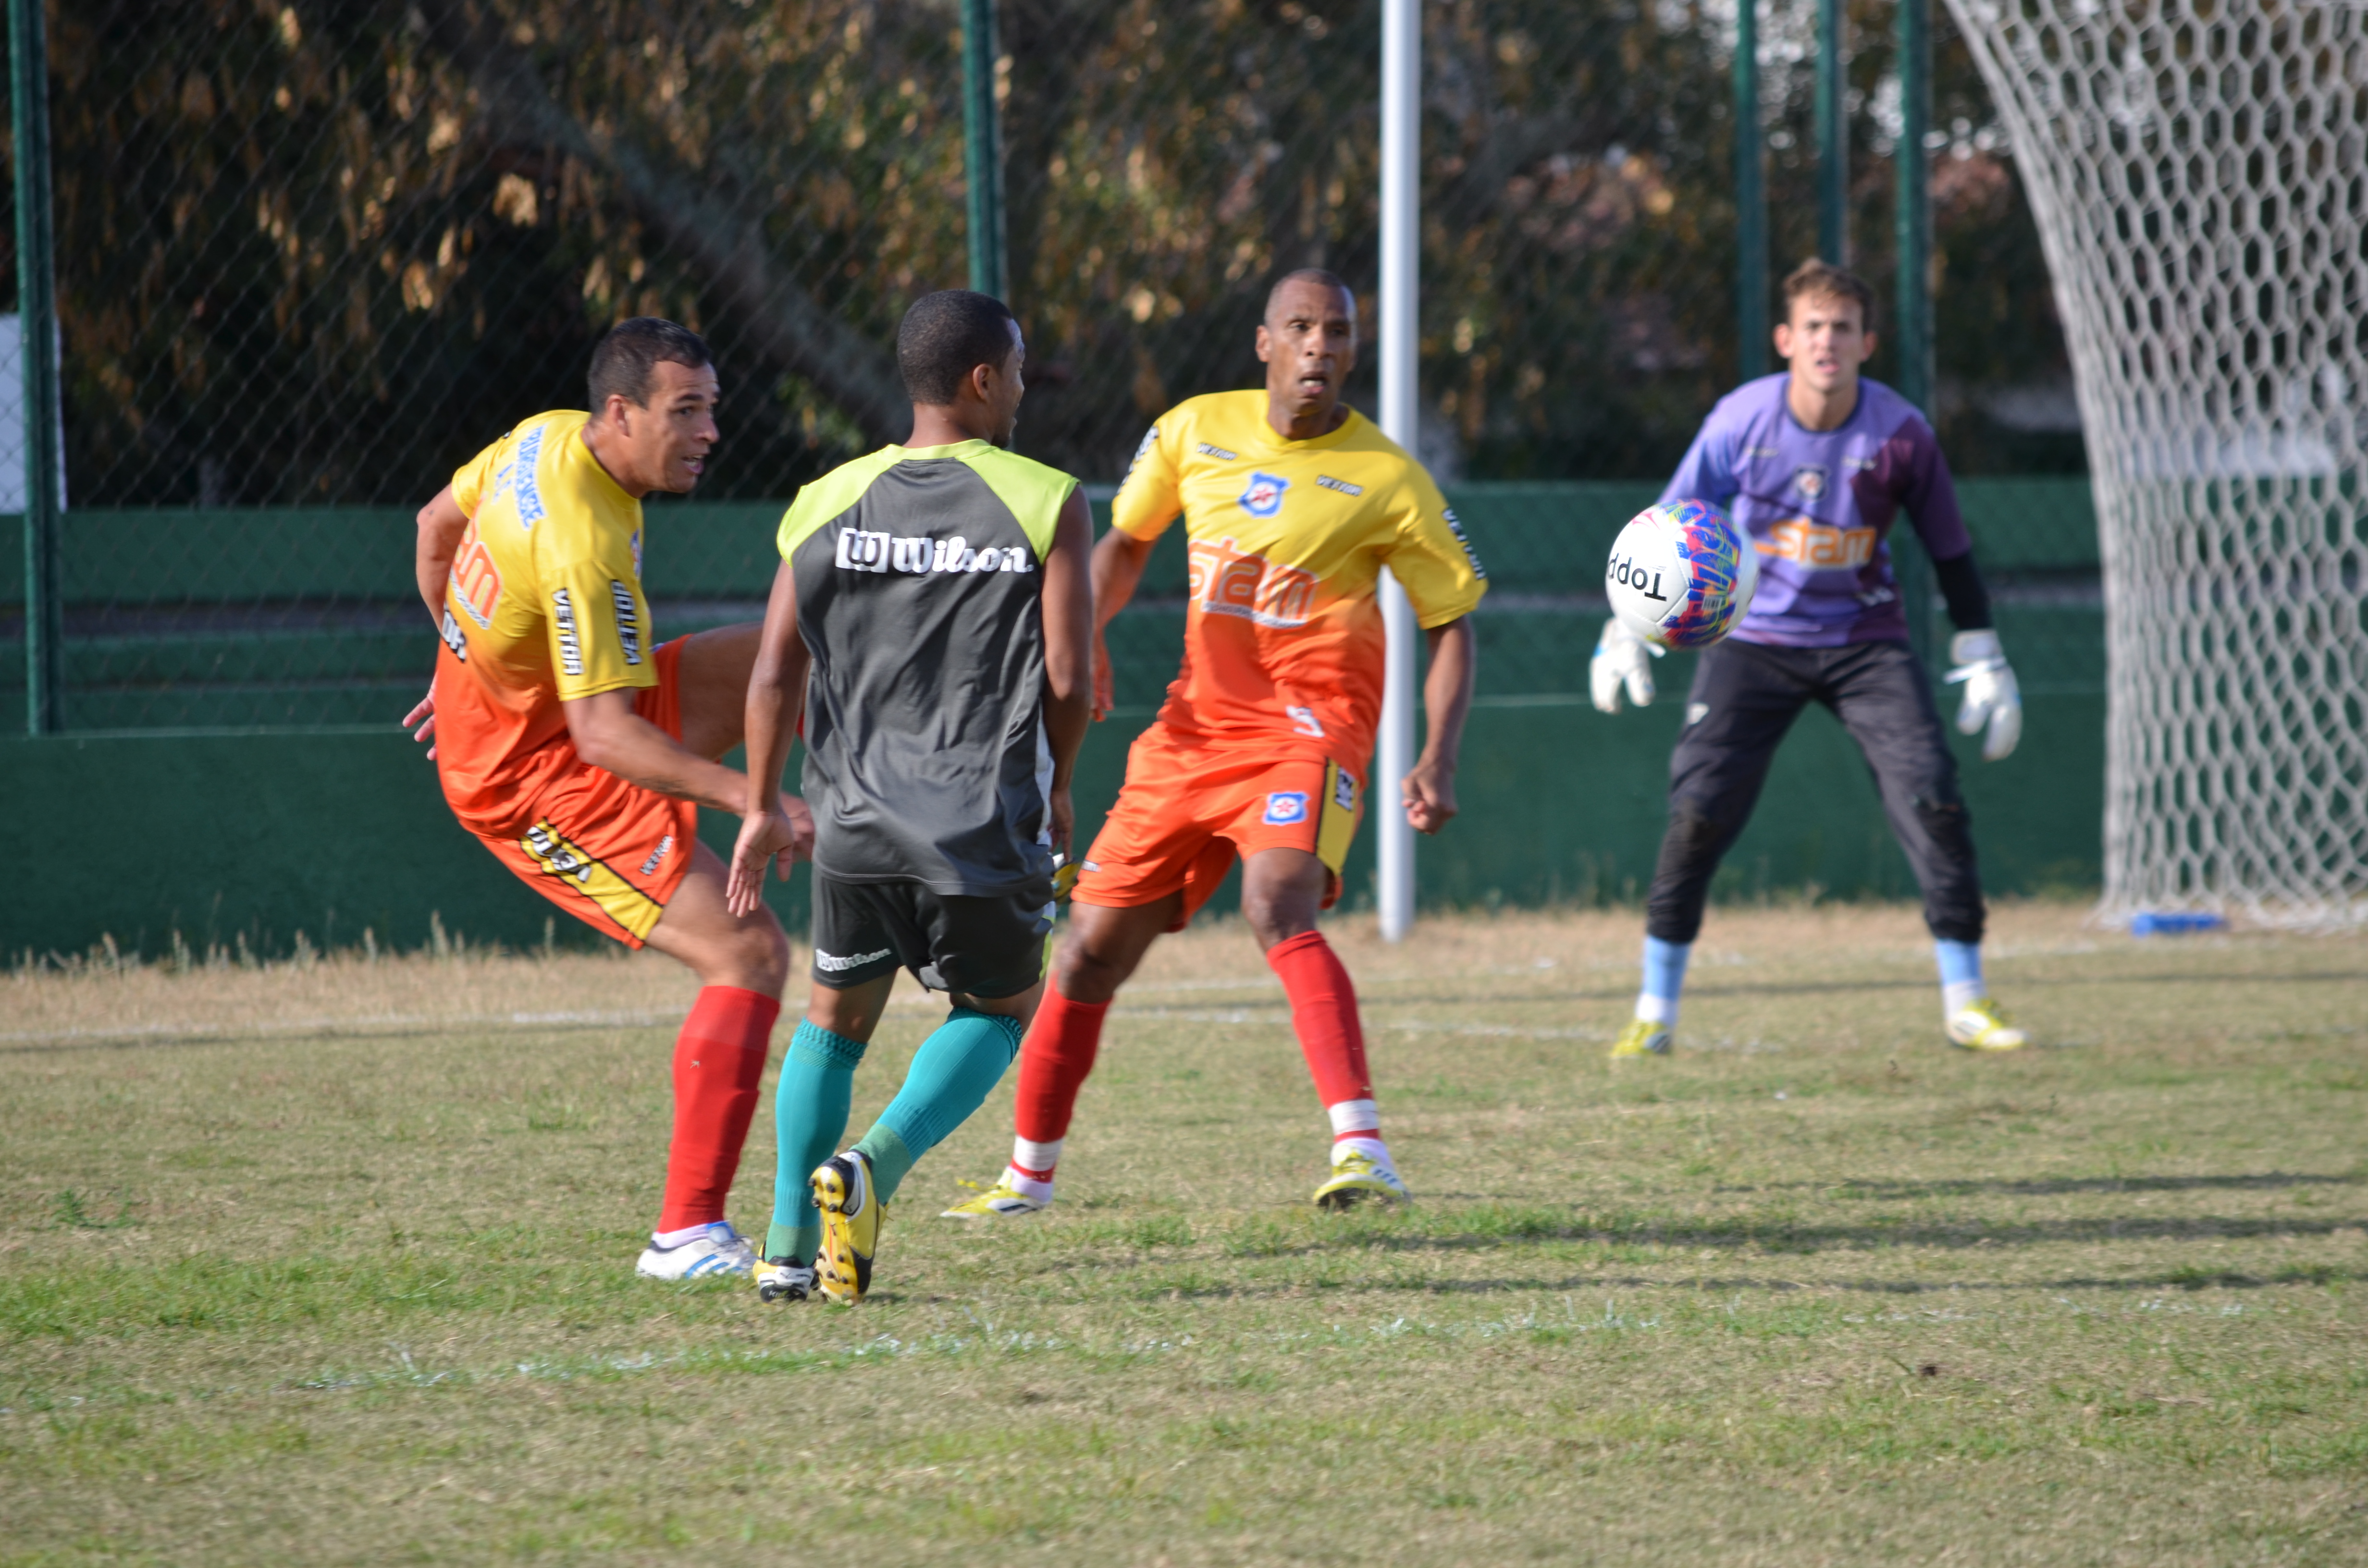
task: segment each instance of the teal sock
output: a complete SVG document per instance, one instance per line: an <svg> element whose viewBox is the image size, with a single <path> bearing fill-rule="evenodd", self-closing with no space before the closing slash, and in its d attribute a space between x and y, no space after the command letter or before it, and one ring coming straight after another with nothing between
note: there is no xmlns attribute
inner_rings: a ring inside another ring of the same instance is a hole
<svg viewBox="0 0 2368 1568"><path fill-rule="evenodd" d="M856 1148L869 1158L879 1200L889 1201L916 1161L977 1110L1018 1053L1024 1028L1019 1020L956 1007L944 1024L923 1042L897 1095Z"/></svg>
<svg viewBox="0 0 2368 1568"><path fill-rule="evenodd" d="M778 1084L776 1107L778 1157L774 1211L764 1251L768 1258L791 1256L811 1264L820 1247L820 1221L808 1183L813 1170L837 1153L848 1123L853 1074L866 1046L801 1019L785 1055Z"/></svg>

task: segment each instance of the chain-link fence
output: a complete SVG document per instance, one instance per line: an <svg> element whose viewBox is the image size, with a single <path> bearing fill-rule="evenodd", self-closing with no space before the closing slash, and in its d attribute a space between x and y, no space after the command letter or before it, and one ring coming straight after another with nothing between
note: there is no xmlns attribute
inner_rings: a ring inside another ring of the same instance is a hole
<svg viewBox="0 0 2368 1568"><path fill-rule="evenodd" d="M67 497L61 543L68 728L382 723L432 664L409 573L410 512L463 459L524 414L578 403L591 343L622 315L665 313L709 335L726 385L725 437L696 502L653 504L649 577L666 631L750 614L768 578L770 521L804 479L906 430L890 345L905 305L967 277L959 0L90 0L49 11ZM1495 574L1485 690L1500 697L1577 690L1603 547L1656 476L1668 471L1713 399L1748 368L1735 340L1728 6L1597 0L1447 0L1426 7L1422 455L1452 487ZM998 68L1011 289L1032 353L1020 449L1099 483L1117 477L1147 420L1179 397L1256 380L1249 340L1268 279L1288 266L1329 265L1369 291L1375 251L1377 7L1365 0L1001 0ZM1990 410L2062 365L2028 218L1963 51L1943 37L1936 94L1943 436L1974 465L2063 458ZM1764 31L1771 207L1779 263L1807 252L1808 6L1786 0ZM1858 232L1883 235L1897 104L1883 10L1862 0L1852 93ZM21 728L21 632L0 650L0 719ZM1990 534L2031 512L1973 508L1993 573L2021 559ZM2093 629L2066 635L2066 680L2097 684ZM1153 601L1121 641L1174 651ZM0 551L0 601L22 598L20 551ZM2059 527L2091 540L2076 488Z"/></svg>

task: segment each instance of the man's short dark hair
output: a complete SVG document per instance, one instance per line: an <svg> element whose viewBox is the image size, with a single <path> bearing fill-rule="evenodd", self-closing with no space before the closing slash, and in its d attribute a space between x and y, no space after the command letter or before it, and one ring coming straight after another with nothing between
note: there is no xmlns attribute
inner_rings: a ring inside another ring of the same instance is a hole
<svg viewBox="0 0 2368 1568"><path fill-rule="evenodd" d="M1854 273L1814 256L1799 265L1784 280L1782 287L1788 322L1793 305L1799 299L1843 299L1855 301L1860 306L1861 329L1872 327L1875 306L1874 291L1865 280Z"/></svg>
<svg viewBox="0 0 2368 1568"><path fill-rule="evenodd" d="M1001 367L1013 349L1011 325L1016 319L1004 302L989 295L966 290L946 290L924 296L908 310L900 324L896 347L898 366L910 399L916 405L945 406L956 403L960 388L977 366Z"/></svg>
<svg viewBox="0 0 2368 1568"><path fill-rule="evenodd" d="M1344 279L1329 270L1315 267L1301 267L1289 272L1277 278L1270 288L1262 312L1262 319L1271 314L1277 298L1286 286L1294 282L1309 282L1348 295L1351 307L1351 315L1355 313L1356 293Z"/></svg>
<svg viewBox="0 0 2368 1568"><path fill-rule="evenodd" d="M617 324L603 337L594 350L588 379L589 410L598 418L611 395L621 395L637 407L646 407L654 387L655 365L669 361L696 369L713 365L712 351L700 335L672 321L653 317L636 317Z"/></svg>

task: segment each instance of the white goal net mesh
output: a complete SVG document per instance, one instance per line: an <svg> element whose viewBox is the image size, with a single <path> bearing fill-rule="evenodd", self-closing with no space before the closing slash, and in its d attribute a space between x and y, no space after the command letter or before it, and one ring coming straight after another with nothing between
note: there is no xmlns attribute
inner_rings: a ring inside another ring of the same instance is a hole
<svg viewBox="0 0 2368 1568"><path fill-rule="evenodd" d="M2101 530L2110 651L2105 912L2226 909L2283 925L2368 919L2368 532L2362 491L2368 375L2368 8L2288 0L1948 0L2002 115L2041 230L2075 368Z"/></svg>

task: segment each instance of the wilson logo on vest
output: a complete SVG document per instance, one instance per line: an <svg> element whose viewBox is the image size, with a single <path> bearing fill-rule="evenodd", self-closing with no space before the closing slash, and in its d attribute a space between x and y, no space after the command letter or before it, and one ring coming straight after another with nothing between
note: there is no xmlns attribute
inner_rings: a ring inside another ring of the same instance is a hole
<svg viewBox="0 0 2368 1568"><path fill-rule="evenodd" d="M1020 547L972 547L961 535L946 540L894 536L882 531L842 528L837 538L836 565L840 569L878 574L895 573L913 574L1008 572L1026 574L1035 569L1030 551Z"/></svg>

